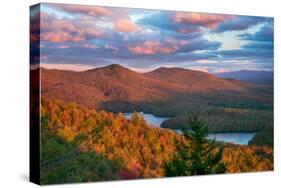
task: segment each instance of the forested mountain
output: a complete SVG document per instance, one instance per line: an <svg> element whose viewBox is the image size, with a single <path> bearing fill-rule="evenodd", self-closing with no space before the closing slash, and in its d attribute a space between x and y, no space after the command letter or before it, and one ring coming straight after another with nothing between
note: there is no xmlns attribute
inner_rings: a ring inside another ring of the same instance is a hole
<svg viewBox="0 0 281 188"><path fill-rule="evenodd" d="M186 112L203 109L212 106L222 106L239 107L243 104L244 107L250 106L252 108L271 108L272 100L272 91L266 88L244 83L236 80L222 79L203 72L177 68L160 68L145 74L135 72L119 65L115 64L107 66L82 72L75 72L71 71L40 69L41 75L41 95L53 99L60 99L69 102L75 102L86 107L99 109L103 109L116 112L140 110L162 116L176 116ZM172 108L166 109L167 105L171 107L172 103ZM33 70L33 74L39 70Z"/></svg>
<svg viewBox="0 0 281 188"><path fill-rule="evenodd" d="M191 70L180 68L169 68L161 67L151 72L144 74L147 76L151 78L161 80L170 83L174 85L180 86L184 88L185 92L199 92L197 91L209 92L219 90L245 91L250 87L246 84L242 82L234 82L230 80L227 80L219 78L207 73L199 71Z"/></svg>

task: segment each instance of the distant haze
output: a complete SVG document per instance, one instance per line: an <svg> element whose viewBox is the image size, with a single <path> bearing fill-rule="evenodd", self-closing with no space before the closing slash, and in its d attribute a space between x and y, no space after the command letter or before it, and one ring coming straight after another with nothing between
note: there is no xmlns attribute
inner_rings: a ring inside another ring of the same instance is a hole
<svg viewBox="0 0 281 188"><path fill-rule="evenodd" d="M231 72L219 73L215 73L213 74L221 78L230 78L245 81L249 81L247 82L258 84L273 85L273 72L271 71L258 71L246 70L243 70L239 71Z"/></svg>

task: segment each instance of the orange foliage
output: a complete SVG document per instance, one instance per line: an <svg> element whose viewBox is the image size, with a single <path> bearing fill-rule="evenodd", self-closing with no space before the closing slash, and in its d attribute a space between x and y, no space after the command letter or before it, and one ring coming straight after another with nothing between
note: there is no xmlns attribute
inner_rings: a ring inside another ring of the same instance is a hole
<svg viewBox="0 0 281 188"><path fill-rule="evenodd" d="M176 152L175 139L181 143L189 143L183 136L178 134L171 130L152 127L149 127L142 118L134 114L131 120L126 119L121 113L117 114L101 111L90 110L73 104L65 104L59 101L53 101L43 98L41 102L41 115L48 115L49 119L48 127L50 131L62 137L68 141L72 141L79 135L84 135L83 139L79 140L79 146L82 151L94 151L105 156L109 159L119 159L122 166L120 173L120 177L126 179L139 178L164 177L164 163L172 159L173 155ZM272 149L263 147L227 145L224 151L223 160L227 165L227 172L233 173L234 172L259 171L269 170L273 169Z"/></svg>

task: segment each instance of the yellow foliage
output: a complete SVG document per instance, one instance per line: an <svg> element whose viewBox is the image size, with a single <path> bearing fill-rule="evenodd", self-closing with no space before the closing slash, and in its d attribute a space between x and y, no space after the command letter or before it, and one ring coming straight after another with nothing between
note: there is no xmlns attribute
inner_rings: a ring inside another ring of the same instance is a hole
<svg viewBox="0 0 281 188"><path fill-rule="evenodd" d="M59 128L58 131L58 136L62 137L64 139L69 142L73 140L75 136L75 135L71 130L70 128L65 126L64 128Z"/></svg>

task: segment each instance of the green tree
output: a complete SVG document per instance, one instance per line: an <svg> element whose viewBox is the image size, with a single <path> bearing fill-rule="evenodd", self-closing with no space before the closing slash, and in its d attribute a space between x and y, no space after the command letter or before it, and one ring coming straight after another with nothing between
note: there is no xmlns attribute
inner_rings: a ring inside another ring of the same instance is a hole
<svg viewBox="0 0 281 188"><path fill-rule="evenodd" d="M184 130L184 137L187 138L188 142L187 144L176 142L177 152L174 157L171 161L165 164L165 172L167 177L176 176L199 175L207 174L211 174L224 173L226 169L225 164L221 161L222 157L223 149L222 147L216 148L214 140L210 141L207 138L208 129L204 122L200 121L199 116L194 114L193 116L189 118L189 125L191 126L191 130Z"/></svg>
<svg viewBox="0 0 281 188"><path fill-rule="evenodd" d="M81 139L83 135L79 135L80 138L75 138L72 142L67 141L63 138L56 135L52 133L48 130L48 116L41 116L41 146L40 169L40 184L54 184L63 183L82 182L97 181L114 180L119 179L120 164L120 160L109 160L103 156L98 154L94 152L84 152L80 151L77 142Z"/></svg>

